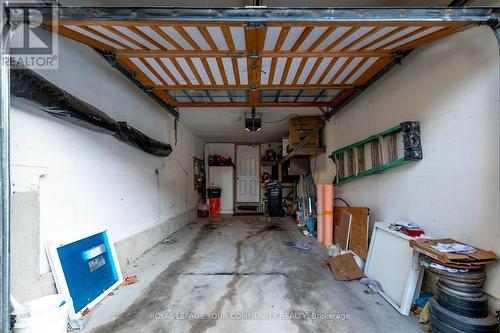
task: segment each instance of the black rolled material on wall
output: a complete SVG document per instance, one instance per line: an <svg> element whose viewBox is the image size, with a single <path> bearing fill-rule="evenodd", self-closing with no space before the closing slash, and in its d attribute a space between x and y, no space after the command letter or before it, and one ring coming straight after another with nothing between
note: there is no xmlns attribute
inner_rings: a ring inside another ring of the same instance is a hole
<svg viewBox="0 0 500 333"><path fill-rule="evenodd" d="M29 69L11 69L10 73L11 87L11 95L24 99L30 102L35 102L39 109L51 115L60 119L87 129L110 135L119 140L150 154L160 157L164 157L169 156L172 151L172 145L158 141L148 136L125 122L116 121L105 113L93 106L83 101L63 90Z"/></svg>

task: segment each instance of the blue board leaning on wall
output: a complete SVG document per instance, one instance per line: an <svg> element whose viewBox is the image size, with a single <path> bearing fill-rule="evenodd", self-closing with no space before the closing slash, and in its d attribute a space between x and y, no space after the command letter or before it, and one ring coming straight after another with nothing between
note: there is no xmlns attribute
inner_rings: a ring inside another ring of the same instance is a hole
<svg viewBox="0 0 500 333"><path fill-rule="evenodd" d="M108 231L106 230L72 242L55 246L51 244L47 244L47 252L51 268L55 279L58 292L66 296L72 302L72 311L70 311L70 318L75 319L81 317L83 313L95 305L113 290L122 283L123 280L114 248Z"/></svg>

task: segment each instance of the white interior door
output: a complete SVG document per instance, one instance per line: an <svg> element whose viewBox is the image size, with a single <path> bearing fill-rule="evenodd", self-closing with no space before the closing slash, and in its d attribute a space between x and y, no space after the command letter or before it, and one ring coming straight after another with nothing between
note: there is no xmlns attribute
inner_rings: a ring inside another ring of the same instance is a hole
<svg viewBox="0 0 500 333"><path fill-rule="evenodd" d="M259 202L259 171L260 157L259 146L241 145L237 145L237 202L250 203Z"/></svg>

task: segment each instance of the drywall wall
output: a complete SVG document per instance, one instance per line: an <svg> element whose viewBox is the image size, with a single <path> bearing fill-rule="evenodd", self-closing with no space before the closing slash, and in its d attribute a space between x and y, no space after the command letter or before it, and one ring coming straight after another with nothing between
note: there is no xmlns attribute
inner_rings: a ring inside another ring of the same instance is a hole
<svg viewBox="0 0 500 333"><path fill-rule="evenodd" d="M13 233L22 233L17 224L32 225L32 231L39 230L39 235L31 235L29 245L39 248L40 267L33 267L28 260L22 265L26 270L37 269L41 275L49 273L44 247L47 242L57 243L70 241L105 228L109 229L114 241L119 245L117 251L122 264L131 261L164 237L187 223L193 216L198 198L193 186L193 156L203 156L202 145L196 136L180 122L178 126L176 145L173 119L166 111L114 69L91 48L61 38L59 44L59 70L38 70L45 78L83 100L102 110L117 120L125 121L153 138L170 143L173 147L173 152L168 158L159 158L145 153L108 136L80 128L39 112L19 100L13 100L11 118L13 185L14 197L28 204L39 197L39 215L34 207L24 207L33 213L13 214ZM12 252L20 251L24 243L12 243ZM13 279L23 279L23 276L13 276ZM39 287L40 294L47 289Z"/></svg>
<svg viewBox="0 0 500 333"><path fill-rule="evenodd" d="M336 196L344 198L353 205L371 207L371 221L380 220L391 222L399 218L409 219L422 226L431 236L450 237L480 247L493 250L500 256L499 155L499 57L498 45L493 33L488 27L482 26L464 31L419 49L405 59L403 65L390 73L370 88L328 123L322 134L329 154L332 151L389 128L403 121L411 120L420 121L424 157L422 161L396 168L379 175L373 175L336 188ZM487 292L500 299L500 263L490 267L486 288ZM317 178L326 183L333 181L334 165L325 155L317 161Z"/></svg>

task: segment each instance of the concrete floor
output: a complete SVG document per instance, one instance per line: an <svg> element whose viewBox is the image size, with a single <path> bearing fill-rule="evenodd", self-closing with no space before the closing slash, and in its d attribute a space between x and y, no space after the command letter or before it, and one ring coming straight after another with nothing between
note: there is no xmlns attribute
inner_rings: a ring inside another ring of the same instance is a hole
<svg viewBox="0 0 500 333"><path fill-rule="evenodd" d="M311 332L422 332L423 328L414 318L402 316L377 294L369 293L366 287L357 281L347 282L335 281L329 268L325 263L327 257L323 248L313 238L302 236L291 219L273 219L261 217L227 217L212 220L201 220L190 225L173 235L173 241L162 243L150 250L126 270L123 274L137 274L141 281L133 285L121 287L109 296L90 313L85 333L157 332ZM285 246L281 242L294 240L311 243L312 249L306 252Z"/></svg>

